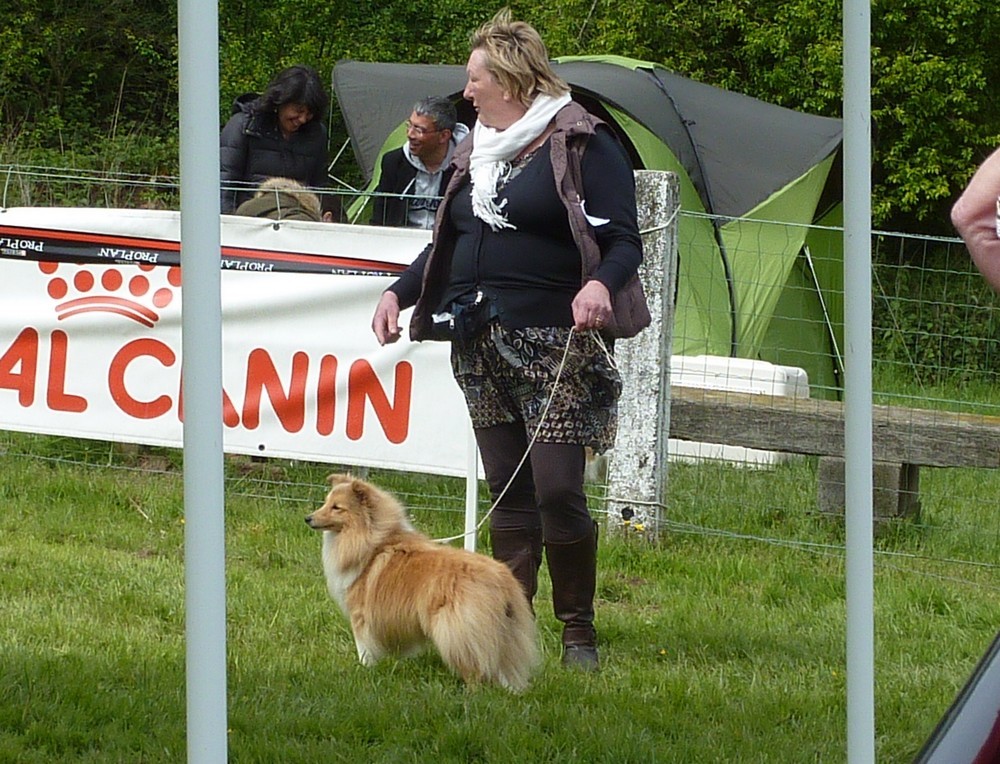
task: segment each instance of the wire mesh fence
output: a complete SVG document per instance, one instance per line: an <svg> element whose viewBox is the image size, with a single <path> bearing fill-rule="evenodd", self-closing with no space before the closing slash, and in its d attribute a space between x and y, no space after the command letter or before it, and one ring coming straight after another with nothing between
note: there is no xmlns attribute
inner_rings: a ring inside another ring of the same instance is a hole
<svg viewBox="0 0 1000 764"><path fill-rule="evenodd" d="M704 399L716 407L714 419L706 414L706 443L676 442L668 479L667 533L712 535L735 548L748 544L790 545L809 555L844 555L843 521L844 473L842 442L832 443L823 416L843 416L844 325L843 258L840 228L782 225L760 220L741 227L728 220L712 219L716 231L729 226L726 236L700 237L681 226L681 279L701 278L708 285L680 286L674 351L706 353L705 358L675 360L673 384L723 392ZM1000 548L999 465L997 299L974 268L960 240L875 231L872 238L873 384L876 454L897 454L891 461L875 464L876 569L947 581L972 589L997 587L996 562ZM692 272L691 259L724 259L715 276ZM739 434L747 440L710 440L712 429ZM730 331L713 337L703 326L715 322ZM763 441L781 444L773 450L741 447ZM737 358L725 356L726 342L735 348Z"/></svg>
<svg viewBox="0 0 1000 764"><path fill-rule="evenodd" d="M682 384L743 392L838 401L843 393L843 258L838 227L724 219L684 212L681 217L681 259L674 343L676 356L703 358L701 367ZM976 272L959 240L879 232L873 234L873 386L876 404L902 410L918 409L974 416L977 428L991 432L998 412L997 377L1000 367L995 297ZM825 456L744 447L723 443L691 452L690 445L678 443L669 469L663 531L670 537L714 536L730 544L790 545L806 554L844 555L843 527L821 504ZM1000 559L1000 475L982 466L920 467L918 485L898 484L875 489L916 492L915 512L879 518L878 564L922 575L996 587L996 560ZM177 207L177 178L43 167L4 166L3 206L65 204ZM126 482L136 470L180 475L181 455L167 450L6 431L2 439L2 460L40 460L46 463L112 471ZM329 465L227 458L226 488L229 496L306 506L315 502ZM398 488L405 502L422 510L445 513L457 531L462 526L465 483L456 479L381 474ZM595 513L603 516L604 482L598 470L588 488ZM481 511L490 504L482 490ZM761 363L772 365L762 379Z"/></svg>

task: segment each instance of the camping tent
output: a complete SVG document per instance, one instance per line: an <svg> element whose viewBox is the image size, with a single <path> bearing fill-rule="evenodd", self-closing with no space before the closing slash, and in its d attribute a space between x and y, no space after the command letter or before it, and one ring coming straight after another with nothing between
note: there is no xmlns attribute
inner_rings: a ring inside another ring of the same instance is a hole
<svg viewBox="0 0 1000 764"><path fill-rule="evenodd" d="M840 120L805 114L681 77L655 64L617 57L564 57L553 62L557 73L570 84L574 98L613 125L637 168L675 171L681 183L680 254L673 348L678 355L704 354L759 359L806 369L813 396L833 397L841 385L839 352L843 329L842 242L838 230L841 196L838 162L843 131ZM476 115L460 97L467 77L463 66L340 62L333 69L333 86L359 163L374 189L380 155L406 140L403 124L415 101L432 93L453 96L459 103L459 119L471 125Z"/></svg>

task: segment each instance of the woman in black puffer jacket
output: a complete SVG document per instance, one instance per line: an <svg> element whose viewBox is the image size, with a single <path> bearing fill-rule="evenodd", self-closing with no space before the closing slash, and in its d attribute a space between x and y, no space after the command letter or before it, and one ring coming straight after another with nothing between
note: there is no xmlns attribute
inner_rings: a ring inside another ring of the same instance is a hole
<svg viewBox="0 0 1000 764"><path fill-rule="evenodd" d="M221 213L230 214L244 201L252 197L254 190L269 177L289 177L314 190L327 186L327 132L322 120L328 105L328 98L316 71L310 67L298 65L284 70L275 77L261 96L246 94L235 99L232 116L222 130L220 141Z"/></svg>

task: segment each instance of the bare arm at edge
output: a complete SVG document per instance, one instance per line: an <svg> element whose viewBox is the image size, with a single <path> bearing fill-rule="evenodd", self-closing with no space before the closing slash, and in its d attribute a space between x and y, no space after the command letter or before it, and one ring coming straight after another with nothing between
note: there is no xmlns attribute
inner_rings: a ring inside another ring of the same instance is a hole
<svg viewBox="0 0 1000 764"><path fill-rule="evenodd" d="M951 221L967 247L974 263L987 282L996 292L1000 292L1000 238L997 231L998 196L1000 196L1000 148L991 154L976 171L969 183L951 210Z"/></svg>

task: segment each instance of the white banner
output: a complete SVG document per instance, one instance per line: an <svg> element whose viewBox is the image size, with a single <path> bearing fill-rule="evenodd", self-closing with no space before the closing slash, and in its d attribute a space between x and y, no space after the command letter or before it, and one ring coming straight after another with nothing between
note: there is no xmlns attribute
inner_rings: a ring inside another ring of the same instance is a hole
<svg viewBox="0 0 1000 764"><path fill-rule="evenodd" d="M379 347L369 327L379 294L430 240L424 231L222 216L223 393L225 451L341 464L378 466L449 475L465 475L469 427L466 407L451 374L446 343L412 343L405 337L393 346ZM179 213L163 211L22 208L0 212L0 428L177 447L182 445L183 403L181 399Z"/></svg>

